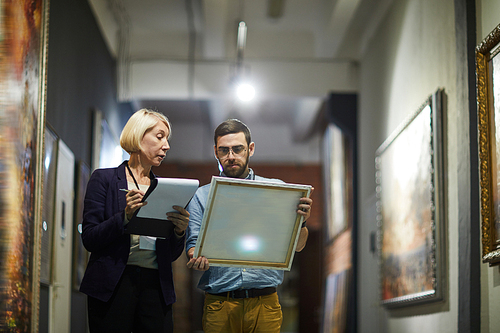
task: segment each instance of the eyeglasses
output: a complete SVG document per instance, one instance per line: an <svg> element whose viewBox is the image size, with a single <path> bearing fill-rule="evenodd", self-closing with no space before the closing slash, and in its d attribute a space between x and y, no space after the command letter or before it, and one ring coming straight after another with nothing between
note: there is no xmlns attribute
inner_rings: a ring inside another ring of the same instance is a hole
<svg viewBox="0 0 500 333"><path fill-rule="evenodd" d="M228 156L229 153L232 152L234 156L239 156L243 154L246 150L245 146L241 145L237 145L239 146L227 147L219 147L217 150L219 157L224 157Z"/></svg>

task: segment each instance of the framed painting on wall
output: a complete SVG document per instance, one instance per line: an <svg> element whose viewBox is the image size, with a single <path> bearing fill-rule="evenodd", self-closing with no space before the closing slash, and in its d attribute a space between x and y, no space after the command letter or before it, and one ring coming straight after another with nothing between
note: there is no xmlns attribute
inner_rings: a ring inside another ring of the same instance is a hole
<svg viewBox="0 0 500 333"><path fill-rule="evenodd" d="M0 232L2 244L0 253L0 332L37 332L40 285L42 193L43 169L43 151L45 124L46 72L49 1L41 0L20 0L16 1L0 1L0 134L0 184L2 191L0 198Z"/></svg>
<svg viewBox="0 0 500 333"><path fill-rule="evenodd" d="M482 256L483 262L493 265L500 264L500 142L500 104L500 58L499 54L500 48L500 24L476 47L476 68L478 111L479 155L482 227L482 245L483 251Z"/></svg>
<svg viewBox="0 0 500 333"><path fill-rule="evenodd" d="M84 274L88 260L88 252L83 245L81 237L82 230L83 210L84 201L87 185L90 178L90 168L83 161L79 161L76 165L75 182L75 188L74 218L73 237L73 289L78 290Z"/></svg>
<svg viewBox="0 0 500 333"><path fill-rule="evenodd" d="M443 299L444 251L445 238L443 233L445 221L444 192L444 152L445 148L443 128L443 91L439 90L426 100L424 104L392 133L376 151L376 184L379 236L379 250L381 285L381 303L389 307L403 306Z"/></svg>
<svg viewBox="0 0 500 333"><path fill-rule="evenodd" d="M124 159L124 155L128 156L120 146L119 139L111 129L106 119L104 119L103 114L100 110L96 109L93 112L92 146L92 170L99 168L104 168L117 167Z"/></svg>
<svg viewBox="0 0 500 333"><path fill-rule="evenodd" d="M48 126L45 131L44 152L44 167L43 190L42 230L41 242L40 283L47 285L51 284L52 278L51 274L52 270L53 250L52 252L54 220L55 192L57 166L58 144L58 136Z"/></svg>
<svg viewBox="0 0 500 333"><path fill-rule="evenodd" d="M325 284L325 290L323 304L323 316L321 333L330 333L332 332L337 333L346 332L348 312L349 290L349 284L351 280L351 270L347 269L339 272L329 274L326 279Z"/></svg>
<svg viewBox="0 0 500 333"><path fill-rule="evenodd" d="M350 225L353 215L353 167L350 143L349 138L345 134L340 127L331 122L327 127L325 131L323 143L323 168L325 184L325 208L326 222L326 241L329 242Z"/></svg>

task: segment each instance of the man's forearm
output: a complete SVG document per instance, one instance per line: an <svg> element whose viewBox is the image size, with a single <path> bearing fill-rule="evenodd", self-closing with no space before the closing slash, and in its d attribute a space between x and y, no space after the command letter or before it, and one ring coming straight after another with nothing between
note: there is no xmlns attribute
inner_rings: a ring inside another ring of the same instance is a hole
<svg viewBox="0 0 500 333"><path fill-rule="evenodd" d="M298 252L302 251L305 246L307 242L308 236L308 231L307 227L303 227L300 231L299 237L296 248L296 252Z"/></svg>

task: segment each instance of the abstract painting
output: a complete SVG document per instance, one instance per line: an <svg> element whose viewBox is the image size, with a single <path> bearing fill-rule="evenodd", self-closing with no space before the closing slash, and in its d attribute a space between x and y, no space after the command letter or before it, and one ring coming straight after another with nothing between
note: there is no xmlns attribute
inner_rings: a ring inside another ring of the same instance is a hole
<svg viewBox="0 0 500 333"><path fill-rule="evenodd" d="M401 125L379 148L376 154L378 208L380 212L378 219L380 239L381 297L383 304L388 306L407 305L419 302L442 299L442 259L444 240L442 232L444 222L444 185L443 168L442 93L441 89L426 100L424 104Z"/></svg>
<svg viewBox="0 0 500 333"><path fill-rule="evenodd" d="M40 0L8 0L0 2L0 131L0 185L2 189L0 199L1 210L0 215L0 332L37 332L38 314L40 262L41 218L41 184L43 172L42 165L45 118L45 103L48 1Z"/></svg>

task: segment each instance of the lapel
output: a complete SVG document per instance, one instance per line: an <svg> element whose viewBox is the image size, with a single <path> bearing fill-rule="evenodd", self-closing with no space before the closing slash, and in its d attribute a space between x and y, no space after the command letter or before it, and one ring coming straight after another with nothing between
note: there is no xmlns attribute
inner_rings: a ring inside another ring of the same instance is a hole
<svg viewBox="0 0 500 333"><path fill-rule="evenodd" d="M151 170L150 174L150 178L151 180L150 185L147 191L144 196L143 201L147 199L147 198L154 189L156 188L158 181L156 177Z"/></svg>
<svg viewBox="0 0 500 333"><path fill-rule="evenodd" d="M116 190L118 193L119 210L125 210L126 204L126 192L120 191L120 189L127 189L128 185L126 175L126 163L129 161L124 161L117 169L117 180L116 184L117 186ZM154 189L156 188L158 181L156 177L152 171L150 172L151 183L145 195L143 200L145 200Z"/></svg>
<svg viewBox="0 0 500 333"><path fill-rule="evenodd" d="M118 198L119 210L121 211L125 210L126 204L126 192L120 191L120 189L126 189L128 188L126 175L125 172L125 163L128 161L124 161L120 166L118 166L116 173L117 179L116 186L117 186L116 190L118 194Z"/></svg>

